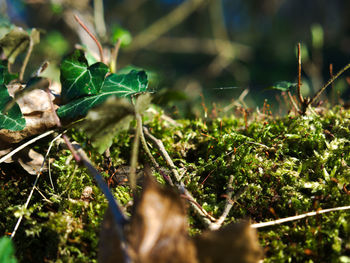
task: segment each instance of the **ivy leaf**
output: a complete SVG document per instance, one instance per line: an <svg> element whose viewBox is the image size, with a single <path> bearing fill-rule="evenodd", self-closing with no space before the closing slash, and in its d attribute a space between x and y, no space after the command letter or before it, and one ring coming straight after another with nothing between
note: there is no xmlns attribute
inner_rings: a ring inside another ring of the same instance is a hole
<svg viewBox="0 0 350 263"><path fill-rule="evenodd" d="M85 116L90 109L103 103L110 96L115 96L120 98L125 97L129 97L135 94L145 92L147 89L148 82L147 77L145 71L132 71L127 74L118 75L114 74L109 75L105 80L101 89L99 93L94 95L88 96L74 100L65 105L61 106L58 110L57 113L60 118L73 119L79 117Z"/></svg>
<svg viewBox="0 0 350 263"><path fill-rule="evenodd" d="M8 103L12 102L12 97L9 95L8 90L5 84L11 79L12 75L8 73L7 69L0 65L0 129L6 129L16 131L25 129L26 122L19 107L17 103L12 107L4 114L4 110Z"/></svg>
<svg viewBox="0 0 350 263"><path fill-rule="evenodd" d="M128 97L135 94L144 92L147 90L148 82L147 75L145 71L139 71L133 70L126 74L112 74L107 77L104 84L102 89L107 92L110 91L118 91L117 96L120 97Z"/></svg>
<svg viewBox="0 0 350 263"><path fill-rule="evenodd" d="M295 83L293 83L285 81L280 81L282 82L278 82L273 86L270 88L273 89L283 91L289 91L291 88L296 87L297 84Z"/></svg>
<svg viewBox="0 0 350 263"><path fill-rule="evenodd" d="M128 100L114 97L109 97L103 104L89 111L89 112L86 118L82 123L80 127L84 130L87 135L92 141L92 145L98 149L98 152L102 154L106 149L112 145L113 139L117 133L128 128L133 118L134 108Z"/></svg>
<svg viewBox="0 0 350 263"><path fill-rule="evenodd" d="M98 62L90 66L89 66L87 61L82 50L75 50L72 54L65 59L63 61L60 68L61 72L60 78L62 86L62 90L61 97L64 102L68 102L74 99L80 98L87 95L94 95L99 93L103 84L106 75L109 70L105 64Z"/></svg>
<svg viewBox="0 0 350 263"><path fill-rule="evenodd" d="M25 128L26 121L25 120L17 103L5 114L2 111L11 100L12 102L12 98L9 94L7 88L4 84L1 84L0 87L0 129L6 129L15 131L22 130Z"/></svg>
<svg viewBox="0 0 350 263"><path fill-rule="evenodd" d="M8 69L8 61L6 60L1 60L0 63L0 79L1 77L0 83L7 84L11 82L13 80L17 78L18 78L18 74L13 74L9 73L7 69Z"/></svg>

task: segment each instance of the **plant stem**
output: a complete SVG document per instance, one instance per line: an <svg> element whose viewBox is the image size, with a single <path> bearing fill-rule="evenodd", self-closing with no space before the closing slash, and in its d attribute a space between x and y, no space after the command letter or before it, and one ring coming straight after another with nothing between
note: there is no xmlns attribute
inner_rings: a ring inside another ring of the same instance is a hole
<svg viewBox="0 0 350 263"><path fill-rule="evenodd" d="M297 112L300 112L299 108L296 102L291 94L291 93L288 89L287 93L291 102L293 106Z"/></svg>
<svg viewBox="0 0 350 263"><path fill-rule="evenodd" d="M174 185L170 177L163 172L160 168L160 166L155 159L151 153L147 144L147 142L144 135L142 122L142 118L139 114L136 119L140 124L137 128L139 129L140 137L141 142L144 149L146 153L150 159L153 165L156 169L163 177L164 179L169 185L174 186Z"/></svg>
<svg viewBox="0 0 350 263"><path fill-rule="evenodd" d="M140 128L140 121L137 121L136 125L137 125L135 133L131 155L130 168L129 181L131 189L134 190L136 189L136 171L138 159L139 144L140 138L140 130L142 126ZM139 113L135 113L136 120L142 117L140 115Z"/></svg>
<svg viewBox="0 0 350 263"><path fill-rule="evenodd" d="M53 142L60 138L62 134L60 134L54 138L51 142L49 147L47 151L43 161L39 170L37 173L36 177L31 190L24 206L24 209L27 209L28 206L33 194L35 189L36 189L36 186L41 174L48 156L53 144ZM23 218L23 215L21 215L18 219L13 231L12 231L11 235L11 239L13 239L14 238L17 231Z"/></svg>
<svg viewBox="0 0 350 263"><path fill-rule="evenodd" d="M29 59L31 55L33 49L34 43L33 39L32 38L31 36L29 39L29 45L28 50L27 52L21 68L19 76L19 81L22 82L26 67L29 61Z"/></svg>
<svg viewBox="0 0 350 263"><path fill-rule="evenodd" d="M86 26L79 18L77 15L74 15L75 20L80 24L80 25L89 35L95 42L99 50L100 55L100 59L103 64L104 62L103 50L102 47L100 43L97 39Z"/></svg>
<svg viewBox="0 0 350 263"><path fill-rule="evenodd" d="M163 157L167 164L170 168L174 177L175 178L177 183L180 183L181 179L179 174L172 160L166 150L162 141L156 138L151 134L150 133L146 127L143 127L143 131L146 136L147 137L155 144Z"/></svg>
<svg viewBox="0 0 350 263"><path fill-rule="evenodd" d="M301 45L302 44L298 43L298 81L297 92L300 103L303 104L304 102L304 98L302 97L301 90Z"/></svg>
<svg viewBox="0 0 350 263"><path fill-rule="evenodd" d="M111 72L112 73L116 73L117 69L117 60L120 48L121 42L121 41L122 40L118 39L111 54L110 68Z"/></svg>

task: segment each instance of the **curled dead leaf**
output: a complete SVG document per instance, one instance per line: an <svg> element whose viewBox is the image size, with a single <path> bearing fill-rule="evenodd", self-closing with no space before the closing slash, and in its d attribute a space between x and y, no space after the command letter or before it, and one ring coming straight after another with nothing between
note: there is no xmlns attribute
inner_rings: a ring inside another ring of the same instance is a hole
<svg viewBox="0 0 350 263"><path fill-rule="evenodd" d="M196 247L199 262L210 263L257 263L262 257L262 251L258 242L256 230L251 228L249 222L241 222L239 223L232 223L216 231L207 231L202 234L195 237L194 240Z"/></svg>
<svg viewBox="0 0 350 263"><path fill-rule="evenodd" d="M191 238L188 235L188 228L185 207L178 193L170 187L162 187L149 176L145 175L144 184L140 199L135 202L134 209L130 221L125 228L124 231L127 241L127 250L132 262L143 263L158 262L156 263L175 262L180 262L195 263L199 262L212 263L233 262L248 263L259 262L262 257L262 253L258 241L256 231L250 227L249 222L243 222L229 225L217 231L209 231L205 232L201 235ZM124 260L114 221L109 210L107 210L102 226L100 238L98 262L110 263L115 262L124 262Z"/></svg>
<svg viewBox="0 0 350 263"><path fill-rule="evenodd" d="M28 137L42 133L56 126L55 120L51 108L47 93L43 90L37 90L39 89L28 92L25 96L20 97L17 102L26 120L26 126L23 130L17 131L13 131L4 129L0 130L0 141L1 149L6 149L12 144L17 143ZM8 91L12 96L21 86L17 84L9 85ZM56 98L52 95L49 96L52 101ZM55 106L56 108L59 106Z"/></svg>
<svg viewBox="0 0 350 263"><path fill-rule="evenodd" d="M188 236L187 230L188 226L185 208L179 195L170 187L162 187L149 176L146 175L141 199L136 204L135 209L129 227L128 239L130 247L130 253L135 262L140 262L144 263L153 262L196 262L195 251L194 245Z"/></svg>

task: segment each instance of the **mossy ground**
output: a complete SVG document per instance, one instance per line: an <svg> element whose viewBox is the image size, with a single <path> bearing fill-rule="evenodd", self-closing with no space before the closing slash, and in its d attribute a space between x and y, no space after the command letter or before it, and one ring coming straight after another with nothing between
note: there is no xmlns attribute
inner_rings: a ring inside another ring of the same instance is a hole
<svg viewBox="0 0 350 263"><path fill-rule="evenodd" d="M166 148L179 170L188 189L209 213L218 218L221 214L226 202L225 195L228 187L232 188L234 194L241 192L225 223L249 218L254 222L261 222L295 215L311 211L350 204L350 111L339 106L318 115L274 117L255 113L251 115L247 123L243 117L232 116L223 118L187 120L177 121L182 126L174 126L161 118L161 113L152 118L146 118L145 123L153 135L162 140ZM96 262L99 227L107 204L105 199L89 174L70 160L70 153L60 145L56 145L49 157L54 159L51 168L51 175L54 182L53 190L47 172L40 178L38 187L40 193L36 190L27 210L21 209L28 195L35 178L10 165L1 166L0 195L0 233L11 232L20 213L24 213L25 217L14 240L18 259L22 262ZM277 226L259 229L259 238L265 253L265 262L350 262L350 213L345 211L325 214ZM133 132L123 132L116 138L110 152L116 166L129 164ZM107 179L110 170L103 168L102 156L98 155L81 132L70 131L71 138L79 142ZM127 206L132 199L129 188L125 185L113 186L116 197L123 206ZM191 234L195 234L203 229L199 219L190 211ZM49 144L49 140L36 144L36 149L44 155ZM81 197L86 186L91 186L94 194L86 200ZM156 148L151 148L152 154L162 166L166 166ZM142 150L140 154L140 163L149 162ZM233 185L227 186L230 175L234 176Z"/></svg>

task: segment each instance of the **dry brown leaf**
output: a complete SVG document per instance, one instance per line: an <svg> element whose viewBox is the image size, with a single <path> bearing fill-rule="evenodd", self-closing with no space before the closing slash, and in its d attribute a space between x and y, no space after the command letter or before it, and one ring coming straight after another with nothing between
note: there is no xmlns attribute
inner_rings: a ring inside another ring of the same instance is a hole
<svg viewBox="0 0 350 263"><path fill-rule="evenodd" d="M146 175L142 195L140 200L136 205L130 224L130 231L128 237L131 253L131 255L135 262L149 263L152 262L197 262L195 258L195 249L192 242L188 236L187 230L188 226L185 209L179 194L169 187L162 187L149 176Z"/></svg>
<svg viewBox="0 0 350 263"><path fill-rule="evenodd" d="M28 147L26 147L11 157L5 160L4 163L17 163L21 165L23 169L29 173L30 174L35 175L39 171L43 164L44 158L44 156L39 153ZM4 156L12 150L12 148L9 148L5 150L0 150L0 157ZM43 170L47 169L47 168L44 163Z"/></svg>
<svg viewBox="0 0 350 263"><path fill-rule="evenodd" d="M44 156L40 154L32 149L26 149L28 150L23 150L18 153L18 157L17 155L14 156L18 158L17 160L22 167L24 169L30 174L35 175L40 169L44 160Z"/></svg>
<svg viewBox="0 0 350 263"><path fill-rule="evenodd" d="M28 137L42 133L56 126L53 113L52 114L50 103L46 92L42 90L32 90L22 97L17 100L17 102L26 120L26 126L24 130L18 131L5 130L5 129L0 130L0 149L2 150L7 148L12 144L17 143ZM17 84L9 85L8 91L12 96L21 86ZM50 97L53 102L54 96L52 94Z"/></svg>
<svg viewBox="0 0 350 263"><path fill-rule="evenodd" d="M259 262L262 257L262 252L258 242L256 231L250 227L249 222L243 222L229 225L217 231L208 231L200 235L193 238L188 237L188 227L185 208L179 195L170 187L162 187L149 176L145 176L143 190L140 199L135 204L130 223L126 227L125 233L128 244L128 253L134 263L149 263L153 262L162 263L168 262L173 263L177 262L194 263L200 262L209 263L227 263L225 262L254 263ZM102 226L100 238L99 253L98 262L124 262L117 233L111 213L107 210Z"/></svg>
<svg viewBox="0 0 350 263"><path fill-rule="evenodd" d="M195 244L197 249L198 261L202 263L257 263L262 257L262 251L258 242L256 230L251 228L249 222L241 222L239 223L233 223L215 231L207 231L200 235L194 238Z"/></svg>
<svg viewBox="0 0 350 263"><path fill-rule="evenodd" d="M173 262L196 263L194 246L187 233L187 226L186 212L179 195L171 187L162 187L151 178L149 176L145 176L143 189L141 197L134 207L134 211L130 222L126 228L126 237L128 241L128 252L133 262L147 263L154 262ZM100 238L98 262L122 262L122 253L117 235L117 231L114 227L114 221L109 211L107 211L102 226Z"/></svg>

